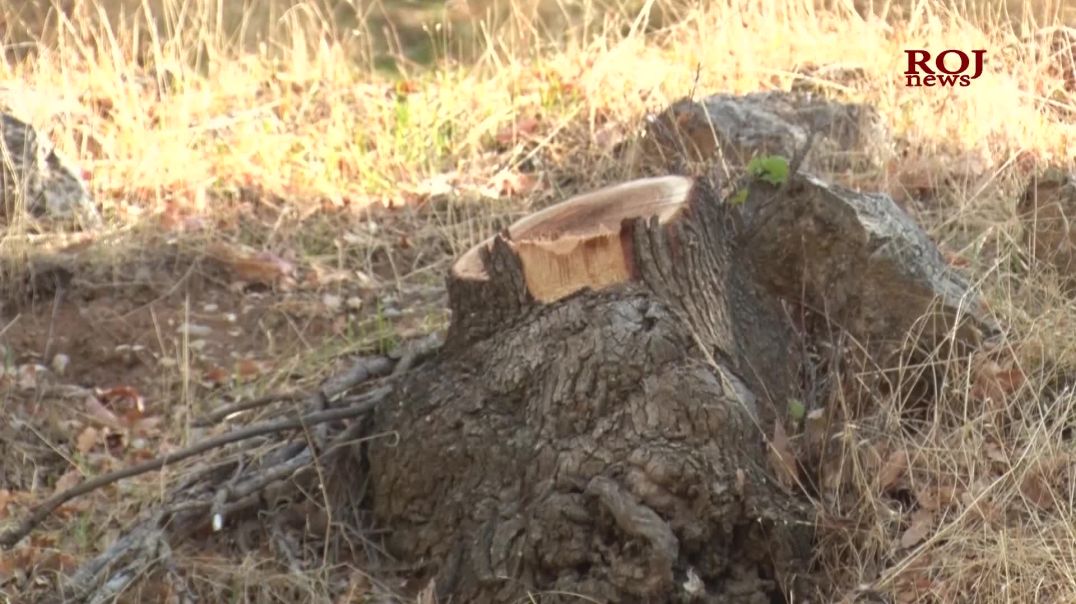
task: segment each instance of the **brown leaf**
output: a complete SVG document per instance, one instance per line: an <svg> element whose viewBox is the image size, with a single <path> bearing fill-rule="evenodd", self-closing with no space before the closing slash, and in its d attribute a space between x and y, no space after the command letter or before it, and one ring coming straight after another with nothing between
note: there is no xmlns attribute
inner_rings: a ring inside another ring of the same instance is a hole
<svg viewBox="0 0 1076 604"><path fill-rule="evenodd" d="M878 485L880 493L888 493L890 489L898 484L904 476L908 468L908 456L906 450L901 449L891 452L885 461L878 475Z"/></svg>
<svg viewBox="0 0 1076 604"><path fill-rule="evenodd" d="M427 585L420 591L416 598L416 604L437 604L436 591L436 584L434 579L431 579Z"/></svg>
<svg viewBox="0 0 1076 604"><path fill-rule="evenodd" d="M122 423L119 417L101 403L101 402L95 395L87 395L83 404L89 417L101 424L111 428L120 429Z"/></svg>
<svg viewBox="0 0 1076 604"><path fill-rule="evenodd" d="M825 443L827 434L827 420L825 409L815 409L807 413L804 419L804 424L803 433L808 447L814 451L820 451Z"/></svg>
<svg viewBox="0 0 1076 604"><path fill-rule="evenodd" d="M236 362L236 375L242 380L250 380L261 376L268 368L267 364L250 359L242 359Z"/></svg>
<svg viewBox="0 0 1076 604"><path fill-rule="evenodd" d="M88 426L80 433L76 440L76 449L83 454L89 453L97 444L101 434L97 429L91 426Z"/></svg>
<svg viewBox="0 0 1076 604"><path fill-rule="evenodd" d="M524 140L529 138L536 133L540 125L540 121L533 117L522 117L509 126L502 129L498 132L495 138L498 143L505 146L513 144L518 140Z"/></svg>
<svg viewBox="0 0 1076 604"><path fill-rule="evenodd" d="M118 386L97 392L97 396L103 404L110 408L115 409L121 408L134 410L140 415L145 412L144 400L135 388L128 386Z"/></svg>
<svg viewBox="0 0 1076 604"><path fill-rule="evenodd" d="M405 97L411 94L413 94L419 91L419 86L417 82L413 80L400 80L396 82L394 89L397 96L401 97Z"/></svg>
<svg viewBox="0 0 1076 604"><path fill-rule="evenodd" d="M163 421L162 417L142 417L130 423L130 427L134 433L139 436L156 436L160 434Z"/></svg>
<svg viewBox="0 0 1076 604"><path fill-rule="evenodd" d="M268 251L256 251L238 248L227 244L218 242L209 246L207 250L214 258L229 268L240 281L270 286L280 283L290 277L294 272L294 265L280 257Z"/></svg>
<svg viewBox="0 0 1076 604"><path fill-rule="evenodd" d="M223 367L217 366L213 366L206 370L203 375L203 379L207 384L214 385L219 385L226 384L229 380L229 373Z"/></svg>
<svg viewBox="0 0 1076 604"><path fill-rule="evenodd" d="M770 442L769 455L771 467L775 473L779 482L786 487L791 487L796 484L798 476L798 466L791 442L783 426L782 422L778 419L775 423L773 437Z"/></svg>
<svg viewBox="0 0 1076 604"><path fill-rule="evenodd" d="M1041 459L1036 461L1023 476L1019 488L1022 495L1034 505L1043 510L1048 510L1054 508L1056 496L1051 486L1054 482L1060 466L1059 458Z"/></svg>
<svg viewBox="0 0 1076 604"><path fill-rule="evenodd" d="M959 501L959 496L964 490L953 485L939 484L940 485L926 486L916 491L916 499L922 509L929 511L937 511L955 504Z"/></svg>
<svg viewBox="0 0 1076 604"><path fill-rule="evenodd" d="M61 476L56 482L54 489L54 493L59 493L67 490L75 486L81 482L83 478L81 473L76 469L70 469Z"/></svg>
<svg viewBox="0 0 1076 604"><path fill-rule="evenodd" d="M538 180L534 175L506 170L502 170L492 177L491 189L497 192L500 197L521 195L525 195L533 191L537 188Z"/></svg>
<svg viewBox="0 0 1076 604"><path fill-rule="evenodd" d="M951 267L962 268L970 266L970 261L965 257L956 252L949 250L945 250L943 254L946 261Z"/></svg>
<svg viewBox="0 0 1076 604"><path fill-rule="evenodd" d="M934 520L934 516L930 511L921 509L913 512L909 525L901 537L900 542L901 547L906 549L915 546L924 540L930 535L933 528Z"/></svg>
<svg viewBox="0 0 1076 604"><path fill-rule="evenodd" d="M998 405L1004 405L1009 399L1026 381L1026 376L1017 364L1015 359L1008 359L1003 365L992 359L981 357L973 363L972 374L972 387L970 393L973 398L983 402L990 401Z"/></svg>
<svg viewBox="0 0 1076 604"><path fill-rule="evenodd" d="M1009 458L1002 446L997 443L991 441L986 443L984 447L984 452L987 458L994 462L1008 466L1009 464Z"/></svg>
<svg viewBox="0 0 1076 604"><path fill-rule="evenodd" d="M7 505L14 500L14 497L9 489L0 489L0 519L1 519L7 516Z"/></svg>

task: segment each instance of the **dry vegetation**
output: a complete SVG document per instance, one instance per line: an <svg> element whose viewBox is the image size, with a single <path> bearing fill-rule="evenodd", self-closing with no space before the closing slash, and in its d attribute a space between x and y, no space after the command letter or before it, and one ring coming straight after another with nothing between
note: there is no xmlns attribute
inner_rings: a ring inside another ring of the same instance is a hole
<svg viewBox="0 0 1076 604"><path fill-rule="evenodd" d="M1075 19L1060 6L926 1L875 8L800 0L721 0L699 9L670 0L611 7L597 4L484 6L452 0L447 8L300 3L268 16L266 5L205 1L135 3L127 14L108 0L86 0L57 11L0 7L0 28L13 41L0 68L0 106L35 124L87 170L109 226L92 238L39 234L31 223L15 222L0 241L4 262L4 392L0 410L0 527L18 518L35 502L71 482L197 439L191 420L222 401L323 378L341 355L391 348L398 340L443 327L442 278L450 260L520 213L635 173L623 154L647 114L686 94L790 89L812 65L862 70L852 82L810 80L827 95L874 104L902 143L901 154L863 188L890 191L977 280L1009 335L993 359L935 357L932 364L883 368L890 383L930 376L940 400L929 412L879 386L877 367L844 376L850 386L830 405L876 404L842 428L838 446L827 449L823 479L815 495L824 545L817 563L838 596L876 589L901 601L1076 602L1076 445L1073 441L1076 306L1059 277L1035 263L1023 245L1015 201L1032 172L1050 163L1073 168L1076 145L1076 85L1055 34ZM371 584L363 571L361 546L322 565L322 549L302 549L309 565L223 538L177 552L177 562L208 601L358 601ZM167 471L97 492L68 506L19 549L0 554L0 592L17 601L47 592L55 573L98 551L180 471ZM968 88L905 88L901 76L904 48L987 48L988 71ZM26 283L28 261L61 248L78 262L67 286L38 296ZM48 383L32 373L61 352L71 359L64 373ZM104 390L65 395L60 383ZM501 14L487 24L479 18L493 7Z"/></svg>

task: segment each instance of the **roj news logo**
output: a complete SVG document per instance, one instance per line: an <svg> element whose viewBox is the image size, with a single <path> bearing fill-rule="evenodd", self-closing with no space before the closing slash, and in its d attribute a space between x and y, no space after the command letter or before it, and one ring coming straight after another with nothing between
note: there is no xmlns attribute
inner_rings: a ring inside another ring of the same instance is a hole
<svg viewBox="0 0 1076 604"><path fill-rule="evenodd" d="M986 50L973 50L969 52L953 49L944 50L932 58L930 51L920 49L904 50L907 58L907 69L904 73L906 80L906 86L912 87L955 86L967 87L974 80L982 75Z"/></svg>

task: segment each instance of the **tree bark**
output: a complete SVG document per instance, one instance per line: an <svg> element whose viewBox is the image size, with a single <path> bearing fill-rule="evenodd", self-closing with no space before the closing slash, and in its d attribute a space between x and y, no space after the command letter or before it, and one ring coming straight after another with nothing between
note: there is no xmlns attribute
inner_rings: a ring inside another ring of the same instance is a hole
<svg viewBox="0 0 1076 604"><path fill-rule="evenodd" d="M765 435L771 433L774 419L798 389L798 345L777 298L763 290L750 260L734 242L739 215L703 182L668 176L634 183L568 202L519 223L472 250L455 264L448 285L453 319L446 341L437 359L419 368L378 411L375 424L399 438L372 440L368 449L375 519L391 530L390 551L404 560L427 567L442 601L509 602L528 596L550 603L576 594L617 602L670 601L767 602L788 587L787 573L804 568L810 542L804 507L768 474Z"/></svg>

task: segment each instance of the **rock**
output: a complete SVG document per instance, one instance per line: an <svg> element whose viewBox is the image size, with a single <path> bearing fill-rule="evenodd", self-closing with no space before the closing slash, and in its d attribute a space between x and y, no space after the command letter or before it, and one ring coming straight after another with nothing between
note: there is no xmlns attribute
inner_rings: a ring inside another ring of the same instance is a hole
<svg viewBox="0 0 1076 604"><path fill-rule="evenodd" d="M6 113L0 113L0 206L5 216L10 217L19 207L35 216L59 219L77 219L85 225L99 224L100 219L86 185L78 174L32 126Z"/></svg>
<svg viewBox="0 0 1076 604"><path fill-rule="evenodd" d="M752 183L744 209L744 245L765 285L787 301L801 301L825 313L865 343L900 346L911 334L929 350L933 343L955 334L957 341L973 346L998 333L1000 328L966 278L947 263L937 246L917 224L886 194L857 192L808 175L796 177L786 191L763 183Z"/></svg>
<svg viewBox="0 0 1076 604"><path fill-rule="evenodd" d="M814 145L802 167L812 171L843 171L877 167L890 153L892 142L877 112L871 106L833 101L811 95L780 92L767 92L739 95L717 94L698 101L680 99L659 115L648 117L644 147L644 162L651 157L672 167L683 161L696 162L722 161L731 168L742 166L757 154L778 154L791 157L804 146L812 129L816 132Z"/></svg>
<svg viewBox="0 0 1076 604"><path fill-rule="evenodd" d="M1033 179L1018 204L1017 210L1024 227L1025 244L1037 261L1045 263L1063 275L1070 286L1076 285L1073 273L1076 268L1076 235L1070 223L1076 218L1076 175L1052 167Z"/></svg>

